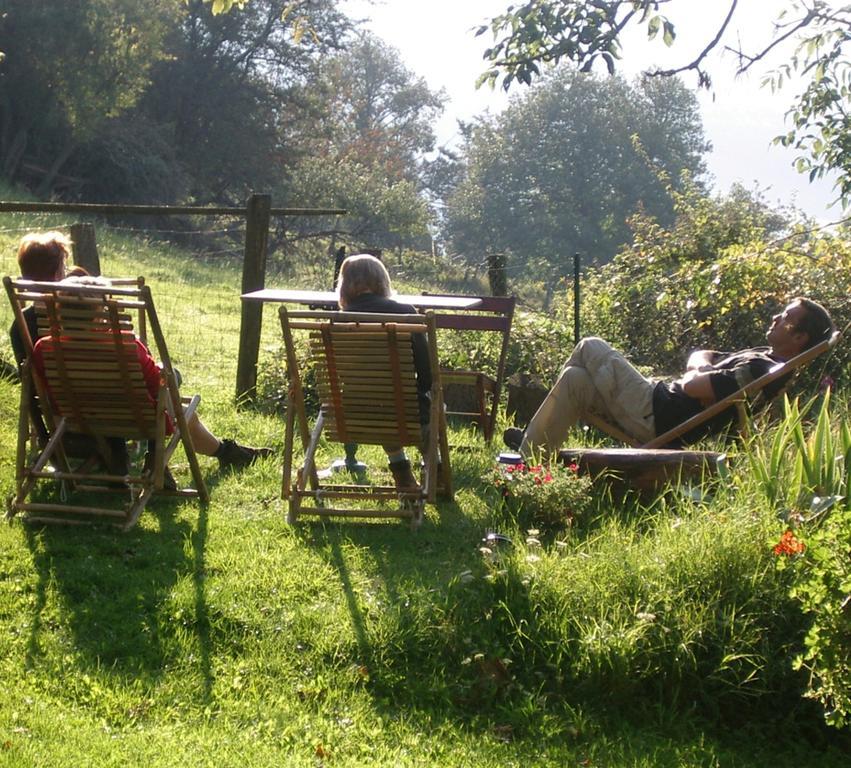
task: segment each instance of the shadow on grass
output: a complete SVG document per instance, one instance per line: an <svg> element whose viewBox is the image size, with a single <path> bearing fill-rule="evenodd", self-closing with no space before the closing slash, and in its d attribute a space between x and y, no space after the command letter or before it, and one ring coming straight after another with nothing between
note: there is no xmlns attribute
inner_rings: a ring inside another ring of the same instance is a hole
<svg viewBox="0 0 851 768"><path fill-rule="evenodd" d="M118 676L131 675L145 683L159 678L184 650L177 637L180 621L165 607L178 580L188 576L193 580L193 617L191 623L197 644L204 701L211 696L212 684L209 620L204 588L208 512L204 505L188 504L188 515L198 514L197 525L176 516L177 506L173 501L164 499L149 503L139 525L126 534L101 526L25 526L26 538L38 579L25 661L30 668L52 652L48 648L55 640L49 633L69 631L75 652L74 658L81 671L105 671ZM158 524L148 528L152 515ZM57 607L48 608L53 600Z"/></svg>
<svg viewBox="0 0 851 768"><path fill-rule="evenodd" d="M497 722L520 729L533 709L528 705L541 681L528 681L522 667L523 644L514 622L522 622L525 634L540 640L545 630L539 627L530 604L527 580L513 567L495 582L485 579L488 570L479 551L483 531L480 521L471 521L456 503L441 502L436 510L431 506L425 524L415 532L404 524L337 522L300 524L295 531L304 544L323 556L339 575L357 646L358 659L369 669L369 687L377 708L391 713L403 706L428 713L430 720L467 721L488 730ZM364 571L377 574L366 586L362 578ZM541 646L532 651L540 656ZM516 662L519 676L511 665ZM511 710L521 713L512 718Z"/></svg>

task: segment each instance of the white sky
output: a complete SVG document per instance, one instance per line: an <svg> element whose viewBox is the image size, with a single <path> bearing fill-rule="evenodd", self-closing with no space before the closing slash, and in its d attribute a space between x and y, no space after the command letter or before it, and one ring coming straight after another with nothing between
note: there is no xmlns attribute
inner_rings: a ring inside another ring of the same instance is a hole
<svg viewBox="0 0 851 768"><path fill-rule="evenodd" d="M717 191L726 192L734 181L762 190L770 203L794 204L821 222L840 218L839 206L827 207L834 198L831 179L810 183L792 167L794 152L771 144L772 137L788 129L783 116L800 89L790 85L774 95L759 86L763 75L783 62L782 58L771 59L751 76L734 80L732 55L708 62L715 86L712 93L701 91L698 96L706 134L714 148L706 160ZM351 15L369 19L366 26L400 51L406 67L424 78L433 90L444 89L450 100L444 116L436 127L440 144L451 143L457 137L456 118L467 119L486 111L499 112L508 101L502 90L475 89L475 79L486 68L481 54L491 41L490 33L476 39L472 28L505 10L512 0L378 0L370 5L367 0L348 0L345 6ZM630 76L652 64L669 67L685 63L711 39L729 4L724 0L676 0L665 9L677 28L677 40L670 50L659 40L648 43L641 34L626 41L621 72ZM782 0L741 0L733 22L734 32L747 50L769 37L772 21L787 3ZM696 78L686 72L683 82L694 88ZM516 85L509 94L523 92Z"/></svg>

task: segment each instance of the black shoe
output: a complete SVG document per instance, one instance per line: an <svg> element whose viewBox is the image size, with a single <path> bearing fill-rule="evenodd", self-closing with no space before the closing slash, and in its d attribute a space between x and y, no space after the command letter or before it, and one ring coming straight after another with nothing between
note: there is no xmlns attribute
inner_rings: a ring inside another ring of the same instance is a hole
<svg viewBox="0 0 851 768"><path fill-rule="evenodd" d="M230 439L224 439L214 455L218 459L220 470L232 469L237 470L248 467L258 459L270 456L273 452L271 448L258 448L243 446Z"/></svg>
<svg viewBox="0 0 851 768"><path fill-rule="evenodd" d="M509 427L503 431L503 441L506 446L514 451L519 451L519 450L524 438L524 430L516 427Z"/></svg>
<svg viewBox="0 0 851 768"><path fill-rule="evenodd" d="M402 492L418 491L419 485L413 474L410 461L404 460L398 462L390 463L389 468L393 477L396 489Z"/></svg>
<svg viewBox="0 0 851 768"><path fill-rule="evenodd" d="M164 469L163 478L163 491L177 491L177 483L167 465ZM148 451L145 455L143 467L143 473L153 474L154 468L154 451Z"/></svg>

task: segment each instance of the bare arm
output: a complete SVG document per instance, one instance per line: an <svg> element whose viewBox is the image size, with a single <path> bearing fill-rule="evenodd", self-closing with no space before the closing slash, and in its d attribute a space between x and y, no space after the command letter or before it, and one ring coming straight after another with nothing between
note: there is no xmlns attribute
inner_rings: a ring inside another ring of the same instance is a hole
<svg viewBox="0 0 851 768"><path fill-rule="evenodd" d="M693 369L686 372L679 382L682 386L685 394L700 401L705 408L711 405L716 401L715 393L711 384L710 377L710 373L702 372L696 369Z"/></svg>
<svg viewBox="0 0 851 768"><path fill-rule="evenodd" d="M718 353L712 350L695 350L688 358L686 369L688 371L707 371L711 369L715 360L717 359Z"/></svg>

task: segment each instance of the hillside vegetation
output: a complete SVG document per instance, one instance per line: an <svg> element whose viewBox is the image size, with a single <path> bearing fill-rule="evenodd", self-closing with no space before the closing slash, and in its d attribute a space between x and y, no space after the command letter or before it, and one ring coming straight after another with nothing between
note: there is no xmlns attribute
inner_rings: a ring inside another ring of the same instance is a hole
<svg viewBox="0 0 851 768"><path fill-rule="evenodd" d="M773 548L813 486L795 467L795 414L781 430L768 430L751 445L731 448L731 475L711 484L673 489L655 498L635 497L595 486L581 514L537 517L507 504L491 481L494 452L470 429L455 425L451 437L458 498L429 509L422 529L413 534L405 525L341 523L286 525L279 495L283 424L279 408L237 411L232 402L239 304L237 267L199 263L186 252L111 232L100 245L105 272L147 275L187 389L201 391L203 415L217 433L278 448L277 455L239 475L220 475L212 460L202 459L213 494L209 508L157 499L132 532L0 526L3 706L0 710L0 765L115 765L132 760L151 765L671 765L846 765L850 753L847 730L826 728L824 684L842 685L842 667L792 664L807 648L804 635L814 621L801 604L831 612L845 532L831 534L830 524L798 530L820 554L806 581L804 563L776 555ZM12 489L18 385L1 380L0 486L5 497ZM553 341L542 319L521 315L513 353L521 363L525 340ZM833 455L841 456L839 424L847 423L847 401L840 397L822 412L822 431L834 436ZM275 381L277 330L272 315L266 317L263 360ZM23 219L8 216L0 238L3 254L12 254ZM825 621L821 652L848 652ZM361 449L374 474L383 471L380 451ZM500 531L513 545L482 542L488 531ZM789 591L825 582L821 597ZM834 490L847 487L847 455L843 474L833 478ZM322 462L336 458L340 446L322 447ZM841 502L818 518L840 521ZM812 426L800 427L805 444Z"/></svg>

